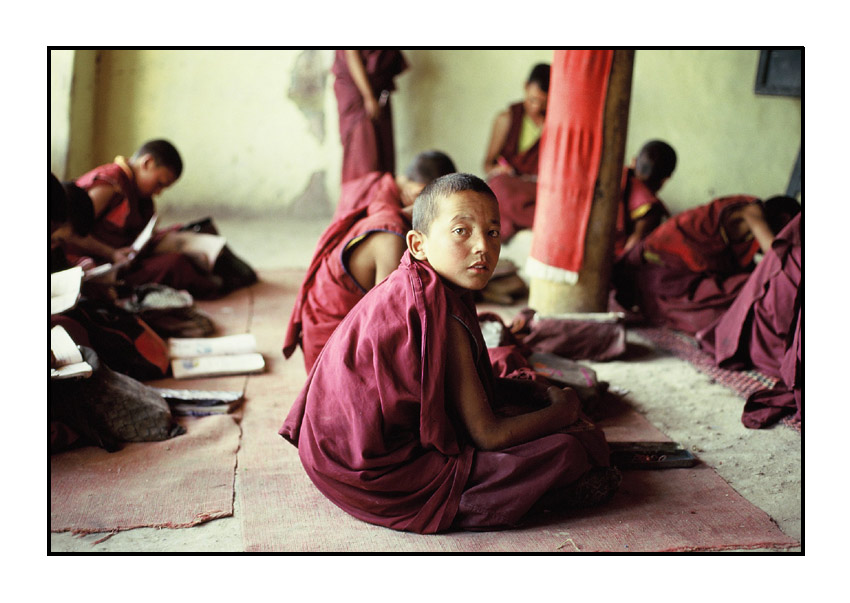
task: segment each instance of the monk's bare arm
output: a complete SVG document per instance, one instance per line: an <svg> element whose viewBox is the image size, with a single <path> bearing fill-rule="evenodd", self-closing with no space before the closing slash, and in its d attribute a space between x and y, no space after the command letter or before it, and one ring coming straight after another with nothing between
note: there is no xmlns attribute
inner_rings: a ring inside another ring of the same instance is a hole
<svg viewBox="0 0 850 603"><path fill-rule="evenodd" d="M447 394L458 410L459 415L476 447L483 450L497 450L526 442L553 433L579 419L580 403L574 392L553 387L549 389L551 404L541 410L510 417L499 417L494 414L476 372L468 335L464 326L455 319L448 319L448 355L446 368Z"/></svg>
<svg viewBox="0 0 850 603"><path fill-rule="evenodd" d="M397 268L406 247L405 239L393 233L387 232L376 232L371 234L353 250L348 260L348 270L358 284L365 290L369 290L382 280Z"/></svg>
<svg viewBox="0 0 850 603"><path fill-rule="evenodd" d="M756 203L752 203L741 208L741 216L758 242L761 249L762 253L766 253L771 247L775 236L765 218L762 208Z"/></svg>
<svg viewBox="0 0 850 603"><path fill-rule="evenodd" d="M380 106L371 88L363 61L359 51L355 49L345 50L346 64L354 82L358 89L363 99L365 108L367 113L371 119L377 118L380 112Z"/></svg>
<svg viewBox="0 0 850 603"><path fill-rule="evenodd" d="M510 113L506 111L499 114L494 121L490 139L487 150L483 167L485 173L489 176L502 172L506 173L512 171L498 165L497 160L506 140L510 126Z"/></svg>

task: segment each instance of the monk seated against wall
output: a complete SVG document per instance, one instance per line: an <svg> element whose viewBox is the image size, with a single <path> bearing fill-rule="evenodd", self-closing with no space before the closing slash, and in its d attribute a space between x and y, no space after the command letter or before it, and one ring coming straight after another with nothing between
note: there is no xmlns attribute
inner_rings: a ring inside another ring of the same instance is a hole
<svg viewBox="0 0 850 603"><path fill-rule="evenodd" d="M471 296L486 285L498 261L501 246L499 208L494 194L480 178L466 174L451 174L431 182L416 199L401 266L365 295L341 322L324 347L279 433L297 447L305 471L320 491L343 510L364 521L398 530L429 533L458 529L491 529L515 526L535 511L603 503L614 494L621 476L610 464L605 435L583 419L576 392L526 380L495 380Z"/></svg>
<svg viewBox="0 0 850 603"><path fill-rule="evenodd" d="M659 191L675 170L677 157L674 149L664 141L652 140L644 144L631 166L624 168L621 188L622 194L618 210L615 235L615 257L619 258L647 236L669 216L669 211L658 196Z"/></svg>
<svg viewBox="0 0 850 603"><path fill-rule="evenodd" d="M540 138L545 118L551 67L547 64L537 64L531 72L524 86L525 100L513 104L495 118L483 168L489 185L497 196L502 214L502 238L506 243L518 230L532 227L535 210L538 168L540 149Z"/></svg>
<svg viewBox="0 0 850 603"><path fill-rule="evenodd" d="M789 197L773 197L764 202L749 194L717 198L710 203L683 212L669 219L626 253L614 265L612 277L617 302L626 309L635 309L652 324L665 326L692 334L710 325L729 308L754 268L757 253L767 253L776 235L800 210L799 202Z"/></svg>

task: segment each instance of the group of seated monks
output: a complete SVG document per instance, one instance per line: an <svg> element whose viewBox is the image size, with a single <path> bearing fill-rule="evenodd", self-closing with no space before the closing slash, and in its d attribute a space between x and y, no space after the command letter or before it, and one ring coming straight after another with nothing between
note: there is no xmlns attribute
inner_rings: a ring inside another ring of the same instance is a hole
<svg viewBox="0 0 850 603"><path fill-rule="evenodd" d="M497 118L485 162L486 179L456 171L452 160L442 151L420 152L403 173L372 172L345 180L334 220L321 236L292 310L282 353L290 359L300 346L308 378L278 433L297 448L305 472L324 495L355 518L401 531L487 530L522 525L541 511L604 504L617 490L621 476L611 464L604 434L587 418L576 391L528 374L497 376L477 316L474 294L487 286L498 262L502 242L520 229L533 226L537 154L549 71L538 65L526 84L526 100ZM652 324L699 332L701 345L716 354L718 364L734 368L749 366L779 376L778 369L796 374L791 356L777 356L758 331L773 327L777 343L799 323L777 324L800 310L797 289L764 294L765 284L799 258L799 203L791 198L771 199L763 203L755 197L735 195L671 217L657 194L676 167L676 153L665 141L650 140L624 173L616 233L612 307L642 314ZM656 309L674 307L674 294L695 312L678 322ZM673 274L692 277L680 290L667 285ZM799 384L789 377L784 393L793 399ZM787 407L762 423L744 421L751 428L775 421ZM763 398L753 402L762 413L773 403ZM709 294L705 280L724 286ZM756 250L765 256L753 271ZM773 372L760 359L773 358ZM772 310L784 303L781 317Z"/></svg>
<svg viewBox="0 0 850 603"><path fill-rule="evenodd" d="M611 461L604 433L587 419L576 390L551 385L543 378L496 377L480 325L473 295L487 286L498 263L502 241L532 224L539 131L544 118L549 69L537 66L526 84L526 99L497 118L485 161L486 179L458 171L443 151L420 152L402 174L374 171L345 179L334 219L321 236L292 310L282 352L289 359L300 346L308 377L278 433L296 447L306 473L325 497L356 518L389 528L420 533L517 527L541 512L602 504L613 497L622 477ZM618 307L642 314L650 322L692 332L724 367L755 367L782 380L778 387L747 403L753 428L774 421L799 402L801 233L798 202L785 198L764 201L748 196L726 197L670 218L657 193L676 167L676 154L666 142L650 140L623 174L623 196L617 226L612 290ZM51 249L58 263L83 265L89 259L121 263L130 258L129 245L153 213L152 196L178 179L183 166L166 141L152 141L131 157L93 170L67 189L63 211L51 212ZM209 298L227 290L219 274L197 270L190 258L137 257L123 273L127 283L160 282Z"/></svg>
<svg viewBox="0 0 850 603"><path fill-rule="evenodd" d="M99 367L97 378L87 380L86 403L97 404L98 388L110 388L110 396L123 387L138 397L141 385L133 382L167 377L170 370L167 337L198 337L212 334L216 328L211 319L194 307L194 299L212 299L257 281L256 273L224 244L212 261L194 252L174 250L160 242L171 233L180 232L181 239L218 236L210 219L190 225L176 225L154 231L156 209L153 198L180 178L184 165L176 148L167 140L152 140L142 145L129 159L121 156L88 172L73 181L60 182L53 174L48 173L48 191L51 273L78 267L84 269L79 298L73 307L51 316L51 328L60 326L85 353L86 360ZM51 388L51 436L51 450L59 450L87 434L98 443L109 440L112 447L119 445L105 424L99 408L87 407L91 414L85 419L73 407L82 390L79 386L61 381ZM169 435L169 430L139 435L142 439ZM147 245L139 245L140 235L151 230ZM92 430L92 423L100 423L101 429Z"/></svg>

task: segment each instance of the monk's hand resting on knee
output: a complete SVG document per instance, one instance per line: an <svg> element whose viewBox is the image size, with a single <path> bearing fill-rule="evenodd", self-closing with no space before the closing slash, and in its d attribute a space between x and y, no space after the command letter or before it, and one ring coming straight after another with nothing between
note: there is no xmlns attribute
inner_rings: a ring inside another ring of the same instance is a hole
<svg viewBox="0 0 850 603"><path fill-rule="evenodd" d="M564 417L565 425L570 425L579 420L581 407L580 401L575 391L570 388L562 388L551 386L546 391L552 407L557 407Z"/></svg>

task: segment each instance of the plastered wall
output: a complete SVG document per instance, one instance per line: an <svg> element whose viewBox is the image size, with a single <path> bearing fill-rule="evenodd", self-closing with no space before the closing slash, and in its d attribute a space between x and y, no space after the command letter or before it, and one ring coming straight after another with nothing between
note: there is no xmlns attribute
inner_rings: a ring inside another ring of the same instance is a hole
<svg viewBox="0 0 850 603"><path fill-rule="evenodd" d="M116 154L128 155L145 140L161 136L172 140L182 152L186 167L183 177L158 200L161 209L178 208L189 213L262 215L270 219L329 214L338 198L341 155L331 65L333 50L51 50L51 168L63 177L74 177L96 164L111 161ZM679 151L679 168L660 194L674 212L710 201L715 196L742 192L765 196L784 192L801 140L801 100L754 95L753 86L758 58L758 50L640 50L636 51L626 155L630 160L645 140L655 137L666 139ZM401 169L418 151L436 147L450 154L460 170L481 174L481 165L494 115L522 96L523 81L535 62L551 62L552 50L415 50L404 51L411 68L399 77L393 100L398 165Z"/></svg>

